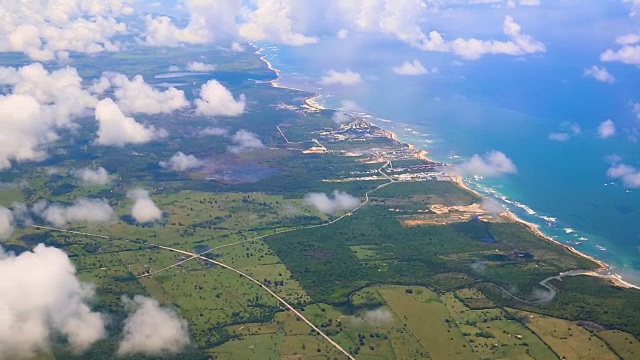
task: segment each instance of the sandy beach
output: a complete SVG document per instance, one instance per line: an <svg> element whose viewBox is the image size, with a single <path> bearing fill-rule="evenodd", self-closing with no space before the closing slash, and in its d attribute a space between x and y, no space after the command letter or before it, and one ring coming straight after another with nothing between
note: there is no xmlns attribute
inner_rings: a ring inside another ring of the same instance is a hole
<svg viewBox="0 0 640 360"><path fill-rule="evenodd" d="M545 234L540 230L538 225L526 221L518 217L513 213L508 210L504 213L509 219L524 226L530 231L535 234L540 238L561 247L574 254L598 264L599 268L595 271L585 272L584 275L592 276L602 278L607 280L619 287L640 289L639 287L623 280L620 275L614 273L610 274L603 274L611 269L611 266L608 264L591 256L587 255L568 245L564 244ZM456 176L453 181L460 187L475 194L480 197L484 198L484 196L466 185L462 177Z"/></svg>
<svg viewBox="0 0 640 360"><path fill-rule="evenodd" d="M514 222L521 224L540 238L561 247L574 254L598 264L598 270L585 272L584 275L592 276L605 279L617 287L640 289L640 287L624 281L620 275L615 273L604 273L613 269L610 265L589 255L585 254L570 246L562 243L551 237L545 234L540 230L538 225L528 222L520 218L510 211L506 210L505 215ZM278 78L271 81L271 85L275 87L300 91L309 93L308 91L279 85L277 81L280 77L280 71L274 68L262 53L264 49L260 48L255 53L260 55L260 59L266 63L269 69L275 73ZM469 187L461 176L453 176L453 182L459 187L473 193L482 199L486 197ZM319 110L326 110L326 108L319 104L316 100L322 96L318 94L315 94L305 99L305 104L310 107ZM411 149L416 150L416 157L421 160L435 162L428 158L428 152L424 150L419 150L413 144L403 143ZM402 142L394 132L369 122L371 125L376 126L388 133L390 138L395 141Z"/></svg>

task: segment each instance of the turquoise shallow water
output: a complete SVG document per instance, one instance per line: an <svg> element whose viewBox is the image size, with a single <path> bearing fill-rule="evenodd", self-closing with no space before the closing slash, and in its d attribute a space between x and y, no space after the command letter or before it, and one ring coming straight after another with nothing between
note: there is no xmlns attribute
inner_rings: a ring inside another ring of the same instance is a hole
<svg viewBox="0 0 640 360"><path fill-rule="evenodd" d="M616 180L607 178L608 156L617 155L628 165L640 166L637 143L630 138L636 121L630 105L640 81L633 76L636 69L618 67L617 76L626 80L615 86L607 86L581 76L585 64L574 54L552 53L543 58L521 59L498 57L459 65L443 54L427 54L395 44L375 43L334 44L331 40L302 48L268 47L262 52L275 68L281 70L279 84L316 92L322 95L319 101L329 108L340 108L346 99L358 104L360 111L373 115L372 122L395 132L402 140L427 150L433 159L455 164L473 155L495 150L503 151L518 166L518 173L497 179L467 179L471 186L500 201L523 219L538 224L545 233L609 264L628 281L640 285L640 190L626 189ZM364 80L361 85L324 87L318 81L331 68L341 71L348 69L359 72ZM437 73L416 77L404 77L393 73L390 67L415 57L428 67L438 67ZM605 140L597 138L597 125L606 118L614 118L619 129L619 136ZM569 142L550 141L548 137L553 131L571 134ZM335 48L348 49L340 53Z"/></svg>

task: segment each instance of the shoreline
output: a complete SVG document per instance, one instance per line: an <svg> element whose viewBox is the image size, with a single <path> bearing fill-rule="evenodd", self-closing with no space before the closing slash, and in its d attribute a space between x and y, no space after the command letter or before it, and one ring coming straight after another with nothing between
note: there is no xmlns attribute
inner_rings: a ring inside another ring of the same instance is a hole
<svg viewBox="0 0 640 360"><path fill-rule="evenodd" d="M507 209L505 212L507 217L511 220L525 227L543 241L547 241L555 245L560 247L573 254L593 262L599 266L597 270L586 271L583 275L596 277L604 279L608 281L613 285L618 287L627 288L640 289L640 286L628 282L622 279L622 276L616 273L606 274L602 273L613 269L613 267L607 263L594 257L580 251L571 246L564 244L541 231L539 225L532 223L520 218L511 211ZM328 110L315 100L323 96L317 93L312 93L306 90L283 86L278 83L280 76L280 70L274 68L262 52L265 48L258 48L255 53L259 55L261 60L267 64L268 69L272 71L276 74L277 78L268 82L273 87L294 90L313 94L305 98L304 102L306 105L319 111ZM403 142L399 138L393 131L386 129L381 126L373 124L368 120L362 119L371 125L375 126L388 133L391 139L407 146L411 149L416 151L416 157L421 160L435 162L435 161L429 158L426 150L417 149L415 145ZM454 176L453 181L457 186L476 195L481 198L487 198L466 184L461 176Z"/></svg>

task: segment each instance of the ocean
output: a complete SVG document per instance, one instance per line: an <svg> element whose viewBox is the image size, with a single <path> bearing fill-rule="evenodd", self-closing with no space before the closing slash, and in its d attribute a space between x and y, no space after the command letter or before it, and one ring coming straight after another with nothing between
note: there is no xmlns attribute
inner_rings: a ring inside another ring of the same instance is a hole
<svg viewBox="0 0 640 360"><path fill-rule="evenodd" d="M467 178L468 185L499 201L524 220L537 224L544 233L584 253L610 264L615 272L631 283L640 284L640 190L627 189L617 180L606 176L613 155L626 164L640 167L640 155L634 134L637 123L632 107L640 83L634 67L610 65L618 80L613 86L583 76L583 71L599 58L597 49L579 51L559 44L549 46L546 54L526 57L488 56L476 61L461 62L449 54L426 53L392 41L368 41L357 38L352 40L324 39L317 44L297 48L256 44L265 48L261 53L280 72L279 85L320 93L319 103L328 108L347 108L371 115L372 123L395 132L401 140L428 151L431 159L456 164L472 156L495 150L504 152L517 165L518 173L494 179ZM349 86L322 86L318 81L330 69L341 71L349 69L362 75L363 83ZM417 58L426 68L438 70L424 76L399 76L390 68ZM610 139L600 139L597 134L598 124L609 118L615 121L619 133ZM549 140L550 133L567 133L567 141Z"/></svg>

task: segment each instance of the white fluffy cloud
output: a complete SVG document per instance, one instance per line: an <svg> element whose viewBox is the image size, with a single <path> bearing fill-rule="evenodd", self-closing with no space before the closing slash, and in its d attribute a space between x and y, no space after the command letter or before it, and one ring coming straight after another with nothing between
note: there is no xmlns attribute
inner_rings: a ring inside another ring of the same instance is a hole
<svg viewBox="0 0 640 360"><path fill-rule="evenodd" d="M201 130L199 133L200 136L227 136L228 134L228 130L224 128L216 127L208 127L206 128Z"/></svg>
<svg viewBox="0 0 640 360"><path fill-rule="evenodd" d="M314 207L319 211L326 214L333 214L339 211L351 210L357 207L360 203L359 199L345 192L335 190L332 197L324 193L310 193L304 196L304 202Z"/></svg>
<svg viewBox="0 0 640 360"><path fill-rule="evenodd" d="M244 94L240 95L239 100L235 100L232 93L219 82L215 80L211 80L201 86L200 93L200 98L195 100L197 114L205 116L238 116L245 112L246 100Z"/></svg>
<svg viewBox="0 0 640 360"><path fill-rule="evenodd" d="M640 45L633 45L629 44L623 46L617 50L608 49L600 55L600 60L604 62L620 62L625 64L636 65L640 65Z"/></svg>
<svg viewBox="0 0 640 360"><path fill-rule="evenodd" d="M456 166L456 170L464 175L473 175L487 177L496 177L508 174L513 174L517 172L517 168L513 162L503 153L498 151L491 151L481 156L476 154L470 159Z"/></svg>
<svg viewBox="0 0 640 360"><path fill-rule="evenodd" d="M599 137L605 139L615 135L616 133L616 129L615 124L611 119L607 119L600 124L598 128L598 133Z"/></svg>
<svg viewBox="0 0 640 360"><path fill-rule="evenodd" d="M73 120L85 114L87 110L95 106L97 99L82 88L82 79L75 69L69 67L50 72L45 69L41 64L30 64L20 68L0 67L0 85L6 86L7 95L0 95L0 111L2 115L0 137L0 169L11 168L11 161L38 161L47 157L47 149L50 144L57 139L56 130L60 128L71 128L75 126Z"/></svg>
<svg viewBox="0 0 640 360"><path fill-rule="evenodd" d="M13 233L14 229L14 216L11 210L10 210L5 207L0 206L0 240L6 239L10 237Z"/></svg>
<svg viewBox="0 0 640 360"><path fill-rule="evenodd" d="M615 82L615 77L608 72L606 68L594 65L590 68L585 69L583 73L584 76L591 77L598 81L611 84Z"/></svg>
<svg viewBox="0 0 640 360"><path fill-rule="evenodd" d="M55 226L63 226L72 223L107 223L114 220L114 211L111 207L106 199L101 199L79 198L74 201L71 205L67 206L55 203L50 205L45 202L37 203L34 207L33 211L49 223Z"/></svg>
<svg viewBox="0 0 640 360"><path fill-rule="evenodd" d="M161 307L155 299L137 295L132 300L125 296L122 299L126 306L134 311L126 318L123 333L123 338L119 344L118 355L126 355L140 353L152 355L164 355L170 353L177 353L190 343L187 322L170 309Z"/></svg>
<svg viewBox="0 0 640 360"><path fill-rule="evenodd" d="M620 45L632 45L637 43L640 42L640 35L639 35L635 33L630 33L617 37L615 41L615 42Z"/></svg>
<svg viewBox="0 0 640 360"><path fill-rule="evenodd" d="M0 25L0 51L4 52L11 51L23 52L32 59L39 61L47 61L55 59L66 59L70 52L96 53L104 51L115 51L119 49L119 44L110 39L115 36L125 34L127 30L125 24L115 19L121 16L131 14L132 10L127 0L106 0L102 1L80 0L57 0L55 1L3 1L1 5L2 9Z"/></svg>
<svg viewBox="0 0 640 360"><path fill-rule="evenodd" d="M154 18L149 15L146 19L146 29L143 35L144 42L149 45L156 46L176 46L181 43L189 43L194 44L216 42L247 41L268 41L297 46L316 42L317 40L294 30L294 19L298 18L291 12L302 8L303 4L292 1L255 0L245 5L241 0L216 1L200 0L186 0L185 4L190 16L190 20L186 27L180 28L175 25L170 18L163 16ZM237 50L238 46L232 46L233 51Z"/></svg>
<svg viewBox="0 0 640 360"><path fill-rule="evenodd" d="M512 8L519 6L530 6L528 7L536 6L540 6L540 0L468 0L468 3L472 5L490 5L497 8L503 7Z"/></svg>
<svg viewBox="0 0 640 360"><path fill-rule="evenodd" d="M184 91L171 87L164 91L160 91L147 84L141 75L136 75L130 80L126 75L112 73L106 74L94 85L93 89L98 93L106 91L110 87L114 88L113 92L117 103L122 111L127 114L134 114L138 113L151 114L169 113L175 110L186 108L190 105L185 96Z"/></svg>
<svg viewBox="0 0 640 360"><path fill-rule="evenodd" d="M133 203L131 210L131 215L137 223L147 223L157 221L162 218L162 212L156 205L150 197L149 192L140 188L132 189L127 193L127 197L135 202Z"/></svg>
<svg viewBox="0 0 640 360"><path fill-rule="evenodd" d="M403 64L392 68L393 72L400 75L412 76L423 75L431 73L437 73L439 69L435 68L435 67L429 70L422 65L419 60L415 59L412 62L408 61L403 62Z"/></svg>
<svg viewBox="0 0 640 360"><path fill-rule="evenodd" d="M255 0L256 6L255 10L251 12L247 15L245 20L239 27L238 32L241 38L251 41L270 41L288 45L299 46L318 42L315 37L309 37L293 30L293 18L291 15L290 1Z"/></svg>
<svg viewBox="0 0 640 360"><path fill-rule="evenodd" d="M203 166L203 162L195 157L194 155L186 155L179 151L174 155L167 161L162 161L158 164L162 167L171 169L175 171L184 171L196 168Z"/></svg>
<svg viewBox="0 0 640 360"><path fill-rule="evenodd" d="M507 17L504 24L504 31L509 37L509 41L466 39L459 38L452 42L447 42L437 30L426 33L422 29L429 14L439 13L440 8L460 5L460 1L378 0L329 0L318 2L305 2L294 0L230 0L226 1L196 0L186 0L185 4L189 17L188 25L179 28L166 16L146 17L146 29L141 37L146 44L154 46L176 46L182 43L228 43L238 41L265 41L293 45L303 45L317 42L317 36L333 33L344 39L349 33L376 34L391 37L425 51L452 52L468 59L476 59L486 54L522 55L545 51L544 45L521 33L520 28L511 17ZM526 6L539 6L540 0L473 0L467 3L498 3L505 7Z"/></svg>
<svg viewBox="0 0 640 360"><path fill-rule="evenodd" d="M570 134L565 132L560 132L562 133L550 133L548 137L549 141L550 140L561 142L564 142L570 140L571 136Z"/></svg>
<svg viewBox="0 0 640 360"><path fill-rule="evenodd" d="M215 70L216 66L212 64L208 64L201 62L189 62L186 67L185 69L188 71L197 72L211 72Z"/></svg>
<svg viewBox="0 0 640 360"><path fill-rule="evenodd" d="M530 35L523 34L521 27L511 16L506 16L503 25L503 33L509 37L509 41L487 40L480 40L473 38L469 39L459 38L448 44L449 48L457 55L468 60L476 60L487 54L500 54L516 56L544 52L546 52L546 46L542 43L533 39Z"/></svg>
<svg viewBox="0 0 640 360"><path fill-rule="evenodd" d="M75 275L76 270L66 254L61 250L40 244L31 252L25 252L17 256L6 255L0 250L0 273L4 274L0 286L0 359L29 358L48 350L54 333L64 336L69 342L73 350L82 351L98 340L105 336L105 322L101 314L92 311L88 305L94 296L94 289L92 285L80 282Z"/></svg>
<svg viewBox="0 0 640 360"><path fill-rule="evenodd" d="M89 168L76 169L71 172L73 176L80 180L82 184L86 186L99 185L105 185L110 183L111 179L109 174L107 170L101 167L95 169Z"/></svg>
<svg viewBox="0 0 640 360"><path fill-rule="evenodd" d="M553 141L564 142L570 140L572 137L580 135L582 132L582 130L578 123L565 122L560 125L568 130L567 131L550 133L548 139Z"/></svg>
<svg viewBox="0 0 640 360"><path fill-rule="evenodd" d="M118 106L111 99L107 98L100 101L97 105L95 111L95 117L98 122L99 127L97 135L96 143L100 145L124 146L128 144L142 144L165 137L169 134L163 129L157 129L152 126L145 126L135 121L133 118L125 116Z"/></svg>
<svg viewBox="0 0 640 360"><path fill-rule="evenodd" d="M620 179L625 187L632 188L640 188L640 171L634 167L620 163L612 165L607 171L607 176L614 179Z"/></svg>
<svg viewBox="0 0 640 360"><path fill-rule="evenodd" d="M361 75L348 69L344 72L340 72L332 69L327 71L326 71L325 75L321 77L319 84L324 85L354 85L359 84L363 82Z"/></svg>
<svg viewBox="0 0 640 360"><path fill-rule="evenodd" d="M229 147L229 151L233 153L239 153L247 150L264 148L264 144L261 141L256 134L243 129L241 129L234 134L231 138L234 144L233 146Z"/></svg>
<svg viewBox="0 0 640 360"><path fill-rule="evenodd" d="M33 97L18 95L0 96L0 111L3 115L2 122L2 130L0 134L0 169L12 168L12 161L35 161L42 160L47 157L47 146L57 138L54 125L44 117L44 112L40 104Z"/></svg>

